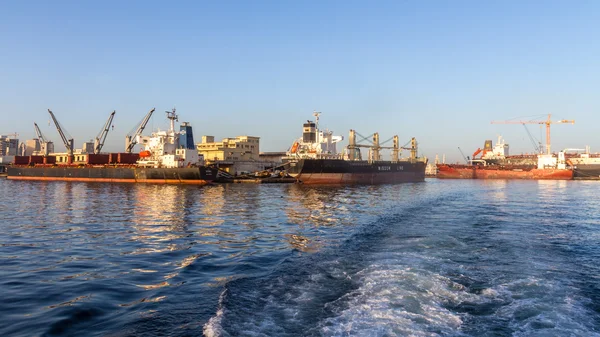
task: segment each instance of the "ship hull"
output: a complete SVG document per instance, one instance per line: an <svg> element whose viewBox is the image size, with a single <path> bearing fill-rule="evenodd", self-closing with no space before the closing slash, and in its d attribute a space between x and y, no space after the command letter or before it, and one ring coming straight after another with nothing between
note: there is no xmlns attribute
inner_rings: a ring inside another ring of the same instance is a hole
<svg viewBox="0 0 600 337"><path fill-rule="evenodd" d="M7 169L7 178L13 180L31 180L64 181L99 182L122 183L147 183L170 184L190 184L203 185L212 182L216 177L216 169L204 167L176 168L152 168L130 167L86 167L64 166L40 167L22 167L14 166Z"/></svg>
<svg viewBox="0 0 600 337"><path fill-rule="evenodd" d="M426 163L421 161L412 162L408 161L391 162L387 161L382 161L370 163L366 161L350 161L335 159L299 159L301 160L291 162L287 173L302 183L307 184L388 184L412 182L422 182L425 178L425 171Z"/></svg>
<svg viewBox="0 0 600 337"><path fill-rule="evenodd" d="M487 167L464 165L457 165L439 164L437 177L443 179L515 179L538 180L573 180L573 170L569 169L548 169L526 168L509 168Z"/></svg>
<svg viewBox="0 0 600 337"><path fill-rule="evenodd" d="M576 164L574 171L574 179L579 180L600 180L600 164Z"/></svg>

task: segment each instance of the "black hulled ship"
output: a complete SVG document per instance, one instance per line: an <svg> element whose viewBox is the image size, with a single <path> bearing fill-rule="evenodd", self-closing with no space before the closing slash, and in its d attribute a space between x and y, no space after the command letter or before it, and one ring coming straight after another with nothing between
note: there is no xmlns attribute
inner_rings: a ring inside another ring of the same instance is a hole
<svg viewBox="0 0 600 337"><path fill-rule="evenodd" d="M578 153L575 155L568 156L567 162L573 167L573 178L576 180L600 180L600 154L596 153L590 153L590 149L587 145L583 153ZM583 149L566 149L569 150L581 151Z"/></svg>
<svg viewBox="0 0 600 337"><path fill-rule="evenodd" d="M398 136L393 136L393 147L380 146L378 133L373 134L372 144L368 145L357 144L355 131L350 129L350 137L348 146L340 153L337 152L337 144L343 140L343 136L334 136L331 131L318 129L319 113L315 111L316 120L304 123L302 137L296 140L288 151L283 161L288 174L304 184L381 184L411 182L424 182L427 158L417 158L417 141L412 137L409 148L411 157L404 159L400 159L401 148L399 145ZM382 149L392 149L392 160L381 160L381 153ZM368 148L368 158L363 161L360 148Z"/></svg>

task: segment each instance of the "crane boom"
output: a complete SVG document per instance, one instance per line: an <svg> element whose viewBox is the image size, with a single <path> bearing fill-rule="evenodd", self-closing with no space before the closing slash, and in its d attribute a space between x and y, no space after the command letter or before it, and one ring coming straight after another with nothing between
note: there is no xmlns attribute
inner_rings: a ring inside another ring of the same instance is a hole
<svg viewBox="0 0 600 337"><path fill-rule="evenodd" d="M546 153L551 155L551 148L550 127L551 124L564 124L568 123L573 124L576 122L573 120L564 120L566 119L555 121L551 121L551 114L548 114L547 120L535 121L536 120L524 121L492 121L491 124L542 124L546 125Z"/></svg>
<svg viewBox="0 0 600 337"><path fill-rule="evenodd" d="M469 160L464 154L460 147L458 147L458 149L463 157L463 158L468 165Z"/></svg>
<svg viewBox="0 0 600 337"><path fill-rule="evenodd" d="M130 154L134 147L137 143L137 139L141 134L146 126L152 115L156 108L152 108L146 115L133 135L127 135L126 138L126 146L125 151Z"/></svg>
<svg viewBox="0 0 600 337"><path fill-rule="evenodd" d="M37 124L37 123L34 122L34 128L39 141L42 145L42 143L46 143L47 141L46 139L43 135Z"/></svg>
<svg viewBox="0 0 600 337"><path fill-rule="evenodd" d="M58 121L53 113L49 108L48 110L49 114L50 114L52 119L67 150L67 154L70 156L68 157L72 156L74 147L73 144L73 139L68 139L65 135L64 131L61 127Z"/></svg>
<svg viewBox="0 0 600 337"><path fill-rule="evenodd" d="M38 125L34 121L34 128L40 144L40 152L45 156L49 155L50 147L50 145L48 145L53 143L45 138Z"/></svg>
<svg viewBox="0 0 600 337"><path fill-rule="evenodd" d="M95 139L94 144L94 151L95 155L100 153L103 146L114 117L116 111L113 111L110 115L102 130L101 131Z"/></svg>
<svg viewBox="0 0 600 337"><path fill-rule="evenodd" d="M535 139L527 127L526 124L522 124L524 127L535 150L537 154L541 154L542 152L542 148L541 141L539 145L538 144L537 145Z"/></svg>

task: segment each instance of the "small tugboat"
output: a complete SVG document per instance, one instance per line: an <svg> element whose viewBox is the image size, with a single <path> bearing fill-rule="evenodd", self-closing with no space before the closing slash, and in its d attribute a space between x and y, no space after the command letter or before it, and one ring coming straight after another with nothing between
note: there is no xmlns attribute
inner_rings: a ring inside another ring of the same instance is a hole
<svg viewBox="0 0 600 337"><path fill-rule="evenodd" d="M315 111L315 122L309 120L303 124L303 136L292 143L284 158L284 166L290 176L294 177L299 182L306 184L378 184L412 182L421 182L425 180L426 158L417 158L417 144L415 139L411 139L410 158L406 159L399 159L400 149L397 135L393 137L393 147L380 146L378 133L373 134L373 146L362 145L356 144L356 131L350 130L349 144L342 153L337 153L337 144L343 140L343 136L334 136L332 131L320 130L318 126L320 113ZM392 161L381 160L380 149L392 149ZM360 151L360 147L368 147L370 151L368 160L363 160Z"/></svg>
<svg viewBox="0 0 600 337"><path fill-rule="evenodd" d="M7 172L7 178L13 180L46 180L102 182L156 183L169 184L190 184L203 185L211 182L216 178L217 169L204 166L195 147L191 125L185 122L180 125L180 132L175 131L175 123L178 119L175 109L166 112L170 123L170 130L154 132L150 137L141 136L141 132L154 110L153 108L146 116L134 137L128 137L126 146L127 150L131 150L135 144L140 143L144 148L139 154L129 153L114 153L77 155L84 160L74 161L72 151L72 140L66 140L60 128L58 128L68 150L67 155L59 155L15 157L15 165L9 166Z"/></svg>

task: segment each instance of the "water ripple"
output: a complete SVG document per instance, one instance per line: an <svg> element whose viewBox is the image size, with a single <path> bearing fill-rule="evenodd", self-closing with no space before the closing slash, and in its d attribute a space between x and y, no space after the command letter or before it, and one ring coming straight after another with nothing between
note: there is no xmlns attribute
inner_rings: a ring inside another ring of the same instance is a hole
<svg viewBox="0 0 600 337"><path fill-rule="evenodd" d="M207 187L49 182L17 182L0 179L0 193L12 196L0 200L3 234L0 238L0 287L4 292L0 307L0 335L137 335L276 336L501 335L550 335L595 336L600 326L599 248L600 202L596 196L597 182L428 181L423 184L385 186L313 187L298 185L216 185Z"/></svg>

